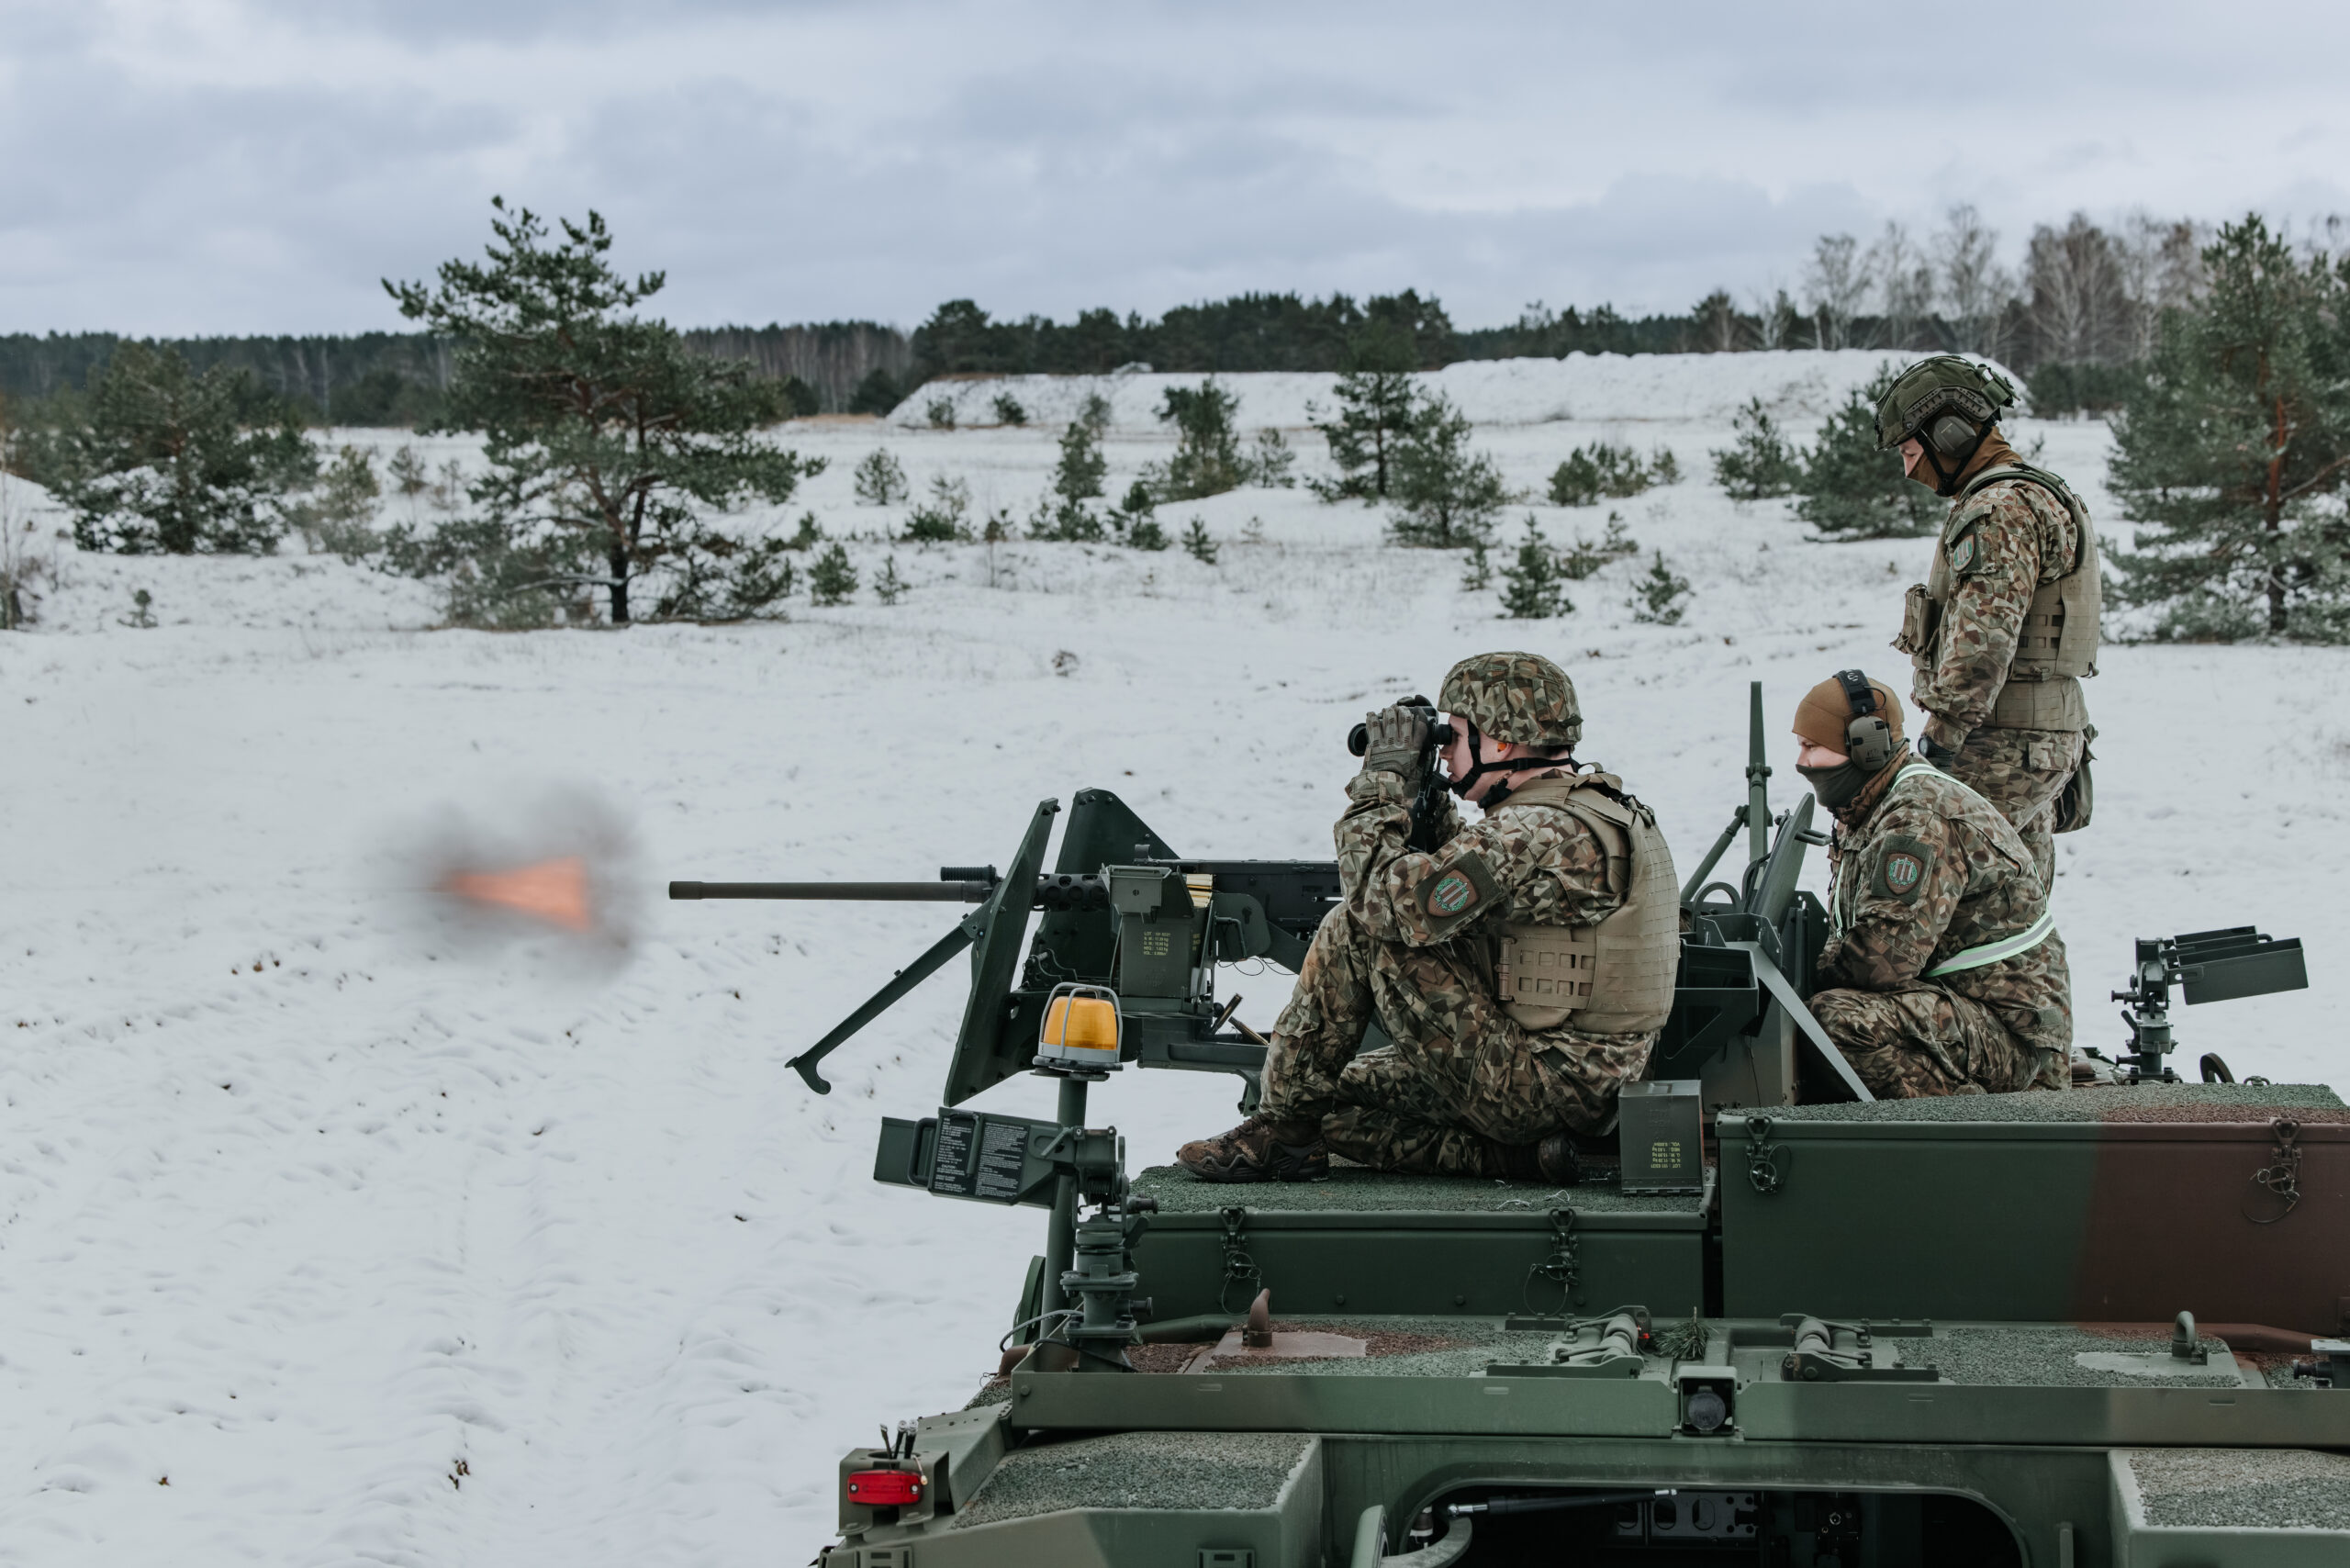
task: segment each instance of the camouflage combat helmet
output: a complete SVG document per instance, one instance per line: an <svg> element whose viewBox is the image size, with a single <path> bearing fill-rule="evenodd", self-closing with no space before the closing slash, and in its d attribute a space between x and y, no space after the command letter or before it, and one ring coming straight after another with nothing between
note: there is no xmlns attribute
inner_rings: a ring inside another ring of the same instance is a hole
<svg viewBox="0 0 2350 1568"><path fill-rule="evenodd" d="M1903 372L1878 400L1874 415L1878 449L1891 449L1923 432L1935 419L1945 414L1956 415L1973 429L1988 425L2018 400L2016 387L1997 371L1955 354L1939 354L1921 359Z"/></svg>
<svg viewBox="0 0 2350 1568"><path fill-rule="evenodd" d="M1522 652L1500 652L1472 656L1455 665L1443 680L1438 705L1441 711L1465 719L1491 738L1544 748L1567 747L1581 740L1581 713L1572 684L1564 671L1550 659Z"/></svg>

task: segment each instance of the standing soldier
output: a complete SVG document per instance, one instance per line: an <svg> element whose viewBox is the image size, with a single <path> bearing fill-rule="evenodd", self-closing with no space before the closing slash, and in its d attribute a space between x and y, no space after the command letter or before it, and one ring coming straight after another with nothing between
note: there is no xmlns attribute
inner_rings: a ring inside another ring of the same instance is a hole
<svg viewBox="0 0 2350 1568"><path fill-rule="evenodd" d="M1955 355L1936 355L1909 366L1879 400L1874 417L1880 449L1899 448L1907 475L1953 500L1926 583L1909 588L1897 648L1914 660L1912 699L1923 711L1919 753L1999 808L2027 845L2042 882L2053 890L2053 834L2086 826L2091 808L2088 743L2093 739L2079 680L2093 675L2099 639L2100 581L2095 537L2086 508L2062 478L2022 462L1996 427L1999 412L2015 402L2014 386L1997 372Z"/></svg>
<svg viewBox="0 0 2350 1568"><path fill-rule="evenodd" d="M1572 684L1552 661L1519 652L1464 659L1446 676L1438 702L1452 722L1441 752L1451 791L1483 808L1483 821L1464 827L1448 799L1429 852L1412 848L1413 808L1431 740L1423 710L1393 707L1369 716L1364 760L1335 833L1344 898L1323 920L1270 1039L1259 1110L1232 1132L1184 1145L1176 1158L1193 1175L1214 1182L1303 1181L1326 1173L1331 1151L1382 1170L1572 1182L1581 1176L1571 1133L1603 1134L1614 1126L1619 1086L1642 1072L1672 1004L1679 950L1678 894L1671 857L1649 811L1606 773L1579 771L1571 753L1583 730ZM1363 1048L1374 1024L1393 1044Z"/></svg>
<svg viewBox="0 0 2350 1568"><path fill-rule="evenodd" d="M1810 1010L1863 1081L1881 1099L2070 1087L2071 1002L2065 953L2029 851L2003 815L1967 786L1904 752L1900 702L1889 689L1849 669L1816 686L1801 701L1795 719L1798 769L1837 822L1830 849L1830 938L1820 955Z"/></svg>

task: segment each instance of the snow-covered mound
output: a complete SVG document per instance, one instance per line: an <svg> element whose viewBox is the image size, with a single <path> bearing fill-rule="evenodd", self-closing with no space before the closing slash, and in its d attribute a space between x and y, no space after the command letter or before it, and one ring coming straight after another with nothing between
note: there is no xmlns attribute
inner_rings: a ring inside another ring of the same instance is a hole
<svg viewBox="0 0 2350 1568"><path fill-rule="evenodd" d="M1905 364L1920 356L1907 351L1843 350L1704 354L1591 355L1461 362L1424 375L1423 383L1445 394L1477 425L1511 426L1571 421L1639 423L1702 421L1723 424L1755 398L1783 424L1808 426L1828 415L1887 364ZM946 399L958 427L998 425L994 399L1009 394L1033 422L1062 426L1073 420L1088 397L1101 395L1111 406L1113 430L1141 431L1158 428L1158 408L1168 386L1197 386L1203 375L1137 373L1089 376L1020 375L934 381L921 387L890 413L888 422L904 428L931 428L931 405ZM1336 376L1318 373L1248 373L1216 377L1239 397L1242 425L1300 429L1311 422L1314 406L1329 410Z"/></svg>
<svg viewBox="0 0 2350 1568"><path fill-rule="evenodd" d="M828 1061L834 1093L813 1097L784 1064L953 924L939 907L638 902L626 953L478 945L414 913L444 813L552 832L544 801L587 795L632 823L642 877L926 878L941 865L1003 860L1037 800L1111 787L1180 848L1233 857L1325 855L1347 775L1346 725L1479 649L1528 646L1561 660L1580 689L1591 756L1627 776L1691 865L1742 798L1747 681L1762 679L1775 726L1799 690L1845 665L1900 678L1888 640L1928 542L1813 544L1782 503L1734 506L1704 476L1766 355L1686 362L1590 362L1545 373L1678 375L1615 404L1572 389L1578 421L1489 426L1478 439L1525 489L1608 421L1677 419L1638 432L1680 456L1684 482L1601 509L1512 508L1505 542L1532 516L1555 543L1620 517L1643 551L1572 586L1574 611L1553 622L1499 622L1494 588L1464 588L1460 555L1388 547L1376 510L1256 489L1161 510L1173 535L1196 518L1221 547L1216 562L1099 545L889 543L907 509L856 505L849 470L886 442L915 482L964 478L982 506L1033 504L1057 454L1049 430L915 433L863 421L795 425L784 439L832 464L769 528L812 510L869 581L887 558L912 586L900 605L796 606L788 624L495 635L437 630L425 588L319 557L162 561L87 558L59 543L42 624L0 650L0 1565L488 1564L514 1568L804 1562L832 1529L836 1456L885 1422L958 1404L994 1361L1041 1218L873 1184L877 1120L933 1111L962 995L954 965ZM2350 1084L2337 1044L2350 917L2333 890L2350 876L2350 704L2332 650L2110 646L2088 697L2100 729L2096 823L2060 841L2056 907L2072 958L2081 1040L2115 1043L2102 993L2122 977L2131 938L2250 922L2309 942L2313 988L2181 1014L2183 1059L2217 1048L2239 1072ZM1195 1073L1126 1073L1091 1101L1144 1162L1233 1120L1231 1081ZM2103 426L2025 424L2106 521ZM1637 623L1628 602L1653 552L1695 586L1681 625ZM1287 977L1266 969L1220 980L1260 1029L1286 999ZM1139 429L1106 443L1114 495L1167 439ZM1046 1115L1050 1092L1015 1079L982 1103ZM125 625L144 586L155 627Z"/></svg>

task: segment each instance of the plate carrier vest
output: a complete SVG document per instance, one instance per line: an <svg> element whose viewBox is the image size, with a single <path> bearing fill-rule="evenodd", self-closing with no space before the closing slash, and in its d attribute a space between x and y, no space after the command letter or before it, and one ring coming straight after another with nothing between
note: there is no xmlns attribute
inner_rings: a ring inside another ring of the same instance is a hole
<svg viewBox="0 0 2350 1568"><path fill-rule="evenodd" d="M2078 678L2093 676L2100 634L2101 588L2096 538L2085 506L2064 481L2048 472L2018 463L1990 467L1970 480L1959 493L1937 546L1928 583L1910 588L1904 628L1896 646L1910 654L1920 676L1929 679L1939 663L1943 613L1957 587L1948 556L1969 499L1990 483L2014 479L2035 485L2054 497L2072 514L2079 544L2072 569L2060 577L2038 584L2027 610L2008 676L1984 727L2079 731L2088 724Z"/></svg>
<svg viewBox="0 0 2350 1568"><path fill-rule="evenodd" d="M1624 902L1595 925L1566 927L1507 923L1499 936L1494 966L1497 988L1506 1014L1522 1027L1537 1033L1573 1021L1577 1028L1597 1034L1632 1034L1662 1028L1673 1004L1680 949L1679 887L1669 850L1648 808L1624 793L1614 775L1589 773L1541 777L1514 790L1499 810L1526 806L1552 807L1568 812L1595 834L1605 855L1606 886Z"/></svg>

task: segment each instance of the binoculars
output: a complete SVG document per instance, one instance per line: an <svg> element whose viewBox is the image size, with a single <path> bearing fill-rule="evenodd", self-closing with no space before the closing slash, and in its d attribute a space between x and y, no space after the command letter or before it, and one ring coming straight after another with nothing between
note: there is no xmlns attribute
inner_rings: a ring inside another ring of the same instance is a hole
<svg viewBox="0 0 2350 1568"><path fill-rule="evenodd" d="M1438 722L1433 706L1425 697L1416 696L1396 706L1418 711L1430 728L1426 744L1439 748L1449 745L1457 734L1452 725ZM1349 754L1359 757L1366 753L1368 743L1367 724L1358 722L1350 730L1346 739Z"/></svg>

